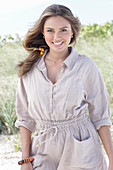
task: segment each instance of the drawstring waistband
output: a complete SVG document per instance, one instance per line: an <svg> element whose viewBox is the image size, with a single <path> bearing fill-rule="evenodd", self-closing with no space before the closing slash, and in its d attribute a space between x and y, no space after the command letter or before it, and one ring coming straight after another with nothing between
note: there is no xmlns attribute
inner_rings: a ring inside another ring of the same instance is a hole
<svg viewBox="0 0 113 170"><path fill-rule="evenodd" d="M36 146L38 146L50 140L54 137L55 137L58 131L58 130L63 129L67 127L74 126L79 123L80 125L80 123L84 123L88 120L88 116L85 114L80 115L82 116L78 116L71 119L65 120L56 121L48 120L36 120L36 121L38 128L38 133L37 138L39 138L39 144ZM47 134L50 130L51 130L54 129L55 131L53 135L53 136L50 137L50 138L40 142L41 137L42 137Z"/></svg>
<svg viewBox="0 0 113 170"><path fill-rule="evenodd" d="M37 146L38 146L50 140L55 136L56 136L58 130L57 126L51 126L50 128L46 129L41 129L39 130L37 138L41 139L41 137L47 134L51 129L55 129L54 135L50 137L50 138L38 143Z"/></svg>

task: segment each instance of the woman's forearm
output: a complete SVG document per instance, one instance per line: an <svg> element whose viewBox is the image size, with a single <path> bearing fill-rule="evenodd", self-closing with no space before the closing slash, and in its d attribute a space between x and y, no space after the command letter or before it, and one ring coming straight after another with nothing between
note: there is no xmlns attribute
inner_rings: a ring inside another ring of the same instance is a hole
<svg viewBox="0 0 113 170"><path fill-rule="evenodd" d="M21 140L22 154L22 159L25 159L29 157L30 148L31 138L31 132L27 129L22 126L20 126L20 130Z"/></svg>
<svg viewBox="0 0 113 170"><path fill-rule="evenodd" d="M106 152L108 156L110 162L113 162L113 145L111 135L109 126L102 126L98 131L100 137L104 146Z"/></svg>

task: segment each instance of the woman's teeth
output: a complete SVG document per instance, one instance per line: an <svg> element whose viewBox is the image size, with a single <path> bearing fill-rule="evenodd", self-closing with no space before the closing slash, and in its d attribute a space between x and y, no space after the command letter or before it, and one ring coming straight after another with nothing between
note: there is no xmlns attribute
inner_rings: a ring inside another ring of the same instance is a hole
<svg viewBox="0 0 113 170"><path fill-rule="evenodd" d="M54 45L59 45L63 43L61 42L57 43L53 42Z"/></svg>

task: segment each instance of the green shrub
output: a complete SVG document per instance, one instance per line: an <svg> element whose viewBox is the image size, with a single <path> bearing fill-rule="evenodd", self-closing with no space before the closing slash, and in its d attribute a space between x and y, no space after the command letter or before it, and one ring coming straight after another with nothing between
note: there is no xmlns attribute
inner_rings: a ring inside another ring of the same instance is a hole
<svg viewBox="0 0 113 170"><path fill-rule="evenodd" d="M96 37L103 37L112 36L113 34L113 20L110 22L108 22L103 25L96 24L82 25L81 32L80 36L83 37L93 37L91 36Z"/></svg>

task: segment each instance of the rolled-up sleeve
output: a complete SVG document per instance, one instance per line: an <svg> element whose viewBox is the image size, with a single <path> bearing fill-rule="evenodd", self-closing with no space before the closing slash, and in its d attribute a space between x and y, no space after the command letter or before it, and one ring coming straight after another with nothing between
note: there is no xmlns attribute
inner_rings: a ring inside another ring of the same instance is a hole
<svg viewBox="0 0 113 170"><path fill-rule="evenodd" d="M91 120L95 126L96 129L98 130L101 126L106 125L111 126L111 122L110 118L111 114L110 113L109 98L107 90L105 84L101 75L95 63L91 60L89 66L88 64L87 71L85 73L85 78L84 82L86 93L86 101L88 104L88 106L89 116Z"/></svg>
<svg viewBox="0 0 113 170"><path fill-rule="evenodd" d="M24 85L23 78L20 78L19 81L17 90L16 95L16 109L17 119L15 123L15 125L18 129L21 125L22 126L26 128L32 132L34 132L36 127L36 124L34 119L30 116L28 108L28 103L26 90Z"/></svg>

